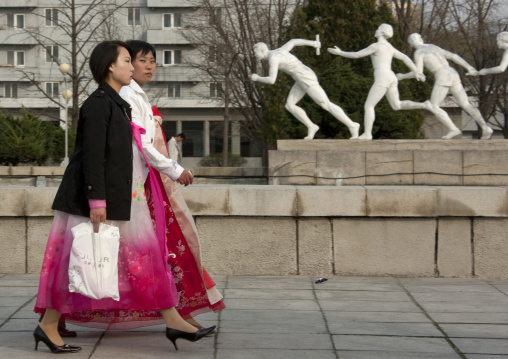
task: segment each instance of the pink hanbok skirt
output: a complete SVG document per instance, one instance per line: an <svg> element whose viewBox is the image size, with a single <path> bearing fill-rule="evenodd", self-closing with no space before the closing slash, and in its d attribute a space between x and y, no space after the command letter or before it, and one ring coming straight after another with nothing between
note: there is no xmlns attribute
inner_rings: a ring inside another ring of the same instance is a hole
<svg viewBox="0 0 508 359"><path fill-rule="evenodd" d="M145 177L142 170L143 160L138 149L134 143L133 147L134 157L131 216L131 221L106 221L107 224L118 226L120 230L120 243L118 263L120 300L116 301L110 298L95 300L76 293L69 292L68 264L73 239L71 229L78 224L89 221L89 218L69 214L57 211L55 215L49 237L42 267L38 295L34 311L41 314L47 309L54 309L63 314L66 321L78 325L98 328L119 329L128 329L165 323L158 310L174 307L178 304L178 295L172 275L163 253L164 249L158 241L151 220L144 189Z"/></svg>

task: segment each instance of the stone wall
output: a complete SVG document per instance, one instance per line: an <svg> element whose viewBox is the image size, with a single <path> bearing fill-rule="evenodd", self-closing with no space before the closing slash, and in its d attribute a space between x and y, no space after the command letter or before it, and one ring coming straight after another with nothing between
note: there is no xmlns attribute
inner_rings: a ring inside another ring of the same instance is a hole
<svg viewBox="0 0 508 359"><path fill-rule="evenodd" d="M191 210L195 217L201 240L204 265L210 273L234 275L303 275L324 276L332 274L342 275L474 277L508 279L508 189L504 187L396 186L260 186L194 185L181 189ZM0 273L37 273L40 269L43 254L52 219L51 203L57 188L0 189Z"/></svg>
<svg viewBox="0 0 508 359"><path fill-rule="evenodd" d="M277 150L269 151L269 185L318 185L331 186L397 185L464 186L508 186L508 140L455 140L451 141L435 140L387 140L365 141L333 140L277 140Z"/></svg>

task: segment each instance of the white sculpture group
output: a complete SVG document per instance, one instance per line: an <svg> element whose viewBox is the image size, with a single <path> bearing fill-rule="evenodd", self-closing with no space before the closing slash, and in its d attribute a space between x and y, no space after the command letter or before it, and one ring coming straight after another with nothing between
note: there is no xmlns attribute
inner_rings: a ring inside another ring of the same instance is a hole
<svg viewBox="0 0 508 359"><path fill-rule="evenodd" d="M508 66L508 32L501 32L497 37L497 46L505 51L500 65L492 68L488 68L477 71L458 55L445 50L435 45L425 44L419 34L411 34L408 39L409 44L416 49L414 56L415 62L392 46L387 40L393 36L393 28L387 24L381 24L374 35L379 40L366 48L357 52L345 52L336 46L327 50L333 54L354 59L370 56L374 70L374 83L370 90L365 104L364 133L359 137L359 125L351 120L340 107L332 103L320 85L314 72L290 53L294 46L312 46L319 50L321 46L318 37L316 41L297 39L291 40L278 49L270 50L265 43L257 43L254 47L254 53L259 60L267 60L269 65L269 74L265 78L255 74L250 75L252 80L270 84L275 83L279 69L291 76L296 81L287 98L286 109L308 128L308 135L303 139L313 139L319 127L312 122L302 108L296 105L306 93L319 105L348 127L351 134L350 139L372 140L372 130L375 119L375 107L385 95L393 110L425 109L433 113L439 121L448 128L448 132L442 139L450 139L462 133L440 106L448 93L452 95L459 106L474 119L482 131L482 139L489 139L494 131L486 123L478 109L470 103L457 71L450 66L448 60L465 68L470 76L493 74L505 71ZM431 99L422 103L399 99L398 80L415 78L419 81L425 81L424 67L435 75L435 84L431 95ZM401 59L412 72L404 74L395 74L391 68L392 58Z"/></svg>

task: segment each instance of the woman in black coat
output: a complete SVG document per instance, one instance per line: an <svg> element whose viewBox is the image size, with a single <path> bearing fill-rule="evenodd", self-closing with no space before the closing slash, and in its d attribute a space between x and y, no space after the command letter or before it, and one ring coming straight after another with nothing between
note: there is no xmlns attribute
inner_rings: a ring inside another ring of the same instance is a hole
<svg viewBox="0 0 508 359"><path fill-rule="evenodd" d="M34 332L35 350L41 340L54 353L68 353L80 351L80 347L65 345L57 330L59 320L63 313L67 321L80 325L112 329L125 329L163 323L167 325L166 336L176 346L176 339L181 338L192 341L199 340L215 328L215 326L198 330L181 318L175 308L178 303L178 294L163 249L165 245L162 236L154 232L144 192L144 182L148 172L141 146L136 146L133 137L137 140L144 130L129 121L129 106L118 94L121 87L129 84L132 77L131 51L127 44L117 41L107 41L95 46L90 59L90 68L99 87L81 106L75 149L53 204L56 211L49 237L43 263L35 311L39 313L45 312L43 319ZM94 299L79 293L69 282L69 261L73 238L72 229L78 227L88 232L91 238L92 225L107 222L108 229L114 226L119 227L120 245L118 256L118 283L119 297Z"/></svg>

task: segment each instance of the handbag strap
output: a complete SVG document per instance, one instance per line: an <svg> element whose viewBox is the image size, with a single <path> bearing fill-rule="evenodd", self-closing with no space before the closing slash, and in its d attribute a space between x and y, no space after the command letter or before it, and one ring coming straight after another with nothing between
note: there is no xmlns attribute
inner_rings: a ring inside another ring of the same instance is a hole
<svg viewBox="0 0 508 359"><path fill-rule="evenodd" d="M133 136L139 150L144 158L149 171L150 182L154 184L151 188L154 207L156 228L156 235L160 244L162 253L164 253L165 258L164 262L167 263L168 256L168 252L165 240L166 225L165 220L165 212L162 193L154 171L149 164L142 145L141 138L141 134L145 134L146 130L130 121L133 132Z"/></svg>

